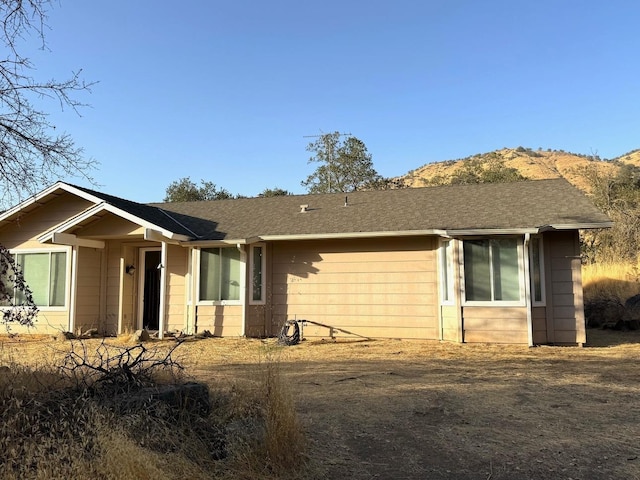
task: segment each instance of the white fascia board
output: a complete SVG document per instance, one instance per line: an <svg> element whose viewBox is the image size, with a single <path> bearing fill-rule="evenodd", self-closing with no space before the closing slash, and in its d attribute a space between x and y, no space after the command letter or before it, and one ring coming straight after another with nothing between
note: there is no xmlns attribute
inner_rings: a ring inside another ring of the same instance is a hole
<svg viewBox="0 0 640 480"><path fill-rule="evenodd" d="M179 242L182 246L201 247L212 247L234 245L244 245L261 241L259 237L252 237L249 239L235 239L213 240L206 240L184 241Z"/></svg>
<svg viewBox="0 0 640 480"><path fill-rule="evenodd" d="M539 228L532 227L530 228L513 228L505 229L507 228L483 229L474 229L452 230L447 230L447 234L452 237L473 236L500 235L513 235L536 234L540 232Z"/></svg>
<svg viewBox="0 0 640 480"><path fill-rule="evenodd" d="M315 234L272 235L263 235L259 237L262 241L304 240L321 239L344 239L367 238L383 238L396 237L419 236L448 236L449 232L444 230L435 230L430 230L389 231L375 232L357 232L337 233Z"/></svg>

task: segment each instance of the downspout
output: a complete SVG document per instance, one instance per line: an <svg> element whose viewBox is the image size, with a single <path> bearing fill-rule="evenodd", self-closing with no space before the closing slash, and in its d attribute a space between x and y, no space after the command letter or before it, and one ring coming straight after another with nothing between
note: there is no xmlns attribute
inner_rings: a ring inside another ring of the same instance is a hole
<svg viewBox="0 0 640 480"><path fill-rule="evenodd" d="M166 288L167 254L167 243L163 240L161 243L161 259L159 269L160 267L160 291L159 320L159 327L158 338L163 340L165 327L166 303Z"/></svg>
<svg viewBox="0 0 640 480"><path fill-rule="evenodd" d="M237 244L237 248L240 252L241 277L241 286L240 297L242 300L241 309L242 307L241 316L241 336L246 337L246 326L247 322L246 320L247 310L246 306L247 302L247 287L246 289L247 279L246 277L247 273L247 253L244 245L240 244Z"/></svg>
<svg viewBox="0 0 640 480"><path fill-rule="evenodd" d="M530 254L529 250L530 244L530 234L525 232L523 248L524 262L524 273L526 314L527 322L528 345L531 347L534 346L533 339L532 303L531 296L530 267Z"/></svg>

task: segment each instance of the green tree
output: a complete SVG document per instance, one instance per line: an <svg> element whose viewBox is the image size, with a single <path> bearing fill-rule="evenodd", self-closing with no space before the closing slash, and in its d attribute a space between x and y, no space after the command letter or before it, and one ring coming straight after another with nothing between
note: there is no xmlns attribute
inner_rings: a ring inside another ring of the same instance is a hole
<svg viewBox="0 0 640 480"><path fill-rule="evenodd" d="M91 83L85 83L78 72L70 74L69 78L62 80L41 79L33 76L37 68L20 49L24 44L23 40L29 37L37 37L42 49L46 50L45 32L47 28L47 10L54 3L50 0L5 0L0 3L0 35L4 50L0 63L0 176L0 205L12 203L19 200L26 194L31 194L52 181L65 176L80 176L88 178L88 172L96 166L96 162L83 156L82 149L78 148L68 134L60 132L52 122L45 107L47 101L76 112L83 104L74 97L81 91L90 91Z"/></svg>
<svg viewBox="0 0 640 480"><path fill-rule="evenodd" d="M265 188L262 192L258 194L258 197L268 197L283 196L292 195L292 193L284 189L278 188L280 187L276 187L272 189L270 188Z"/></svg>
<svg viewBox="0 0 640 480"><path fill-rule="evenodd" d="M177 202L200 201L228 199L235 198L232 194L225 189L219 188L213 183L209 181L201 180L200 186L196 185L189 177L185 177L171 183L166 190L165 202Z"/></svg>
<svg viewBox="0 0 640 480"><path fill-rule="evenodd" d="M373 166L372 158L363 142L354 136L348 135L344 141L340 140L342 135L338 132L320 135L316 141L309 143L306 150L313 153L307 163L320 163L315 171L300 183L311 193L353 192L352 191L383 188L387 183L376 171Z"/></svg>
<svg viewBox="0 0 640 480"><path fill-rule="evenodd" d="M489 158L475 157L464 160L460 168L448 178L442 175L434 176L431 180L424 182L428 185L463 184L498 183L505 183L526 180L526 177L519 173L517 169L511 167L507 167L502 159L494 156Z"/></svg>

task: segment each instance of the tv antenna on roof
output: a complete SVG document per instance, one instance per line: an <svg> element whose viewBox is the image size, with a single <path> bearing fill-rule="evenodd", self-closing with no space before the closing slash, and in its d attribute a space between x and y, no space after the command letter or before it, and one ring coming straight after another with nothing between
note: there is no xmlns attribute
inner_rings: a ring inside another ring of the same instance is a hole
<svg viewBox="0 0 640 480"><path fill-rule="evenodd" d="M322 134L316 135L303 135L303 138L317 138L331 134L323 133ZM352 136L352 134L350 131L349 133L345 133L337 132L339 136Z"/></svg>

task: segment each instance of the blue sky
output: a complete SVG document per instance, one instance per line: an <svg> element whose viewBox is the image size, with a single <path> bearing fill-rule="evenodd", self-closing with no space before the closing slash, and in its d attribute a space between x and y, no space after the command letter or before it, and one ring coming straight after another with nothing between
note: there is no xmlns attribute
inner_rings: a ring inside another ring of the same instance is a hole
<svg viewBox="0 0 640 480"><path fill-rule="evenodd" d="M296 193L306 193L300 183L316 166L307 164L309 136L336 131L351 133L366 143L378 173L391 178L431 162L453 159L506 147L553 148L611 158L640 147L640 68L639 1L506 0L327 0L310 2L299 0L156 1L146 0L61 0L49 14L48 52L35 51L29 55L37 66L36 77L61 79L81 67L85 79L98 81L91 94L78 97L91 105L78 116L51 103L49 110L59 130L68 132L88 155L101 163L93 175L104 192L143 202L162 200L169 183L188 175L193 181L209 180L235 194L254 196L266 188L280 187ZM82 179L66 179L90 187Z"/></svg>

